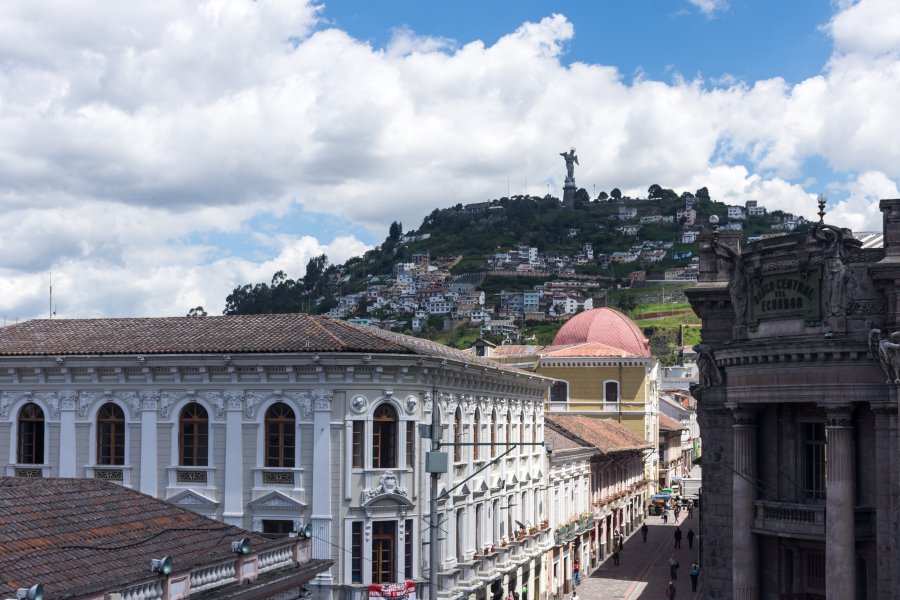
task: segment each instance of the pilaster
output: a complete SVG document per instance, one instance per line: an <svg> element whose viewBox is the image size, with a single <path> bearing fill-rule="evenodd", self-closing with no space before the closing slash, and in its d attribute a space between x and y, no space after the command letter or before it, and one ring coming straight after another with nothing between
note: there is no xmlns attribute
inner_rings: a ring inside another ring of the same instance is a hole
<svg viewBox="0 0 900 600"><path fill-rule="evenodd" d="M853 598L856 592L855 475L852 405L827 405L826 409L826 431L828 443L827 481L826 496L826 568L827 576L826 599L831 600Z"/></svg>
<svg viewBox="0 0 900 600"><path fill-rule="evenodd" d="M311 523L313 529L312 554L313 559L332 559L332 545L331 482L332 457L331 452L331 420L333 396L331 390L319 389L311 392L311 406L313 414L313 475L312 480L323 484L312 486ZM321 586L319 596L324 600L330 600L332 594L331 587L333 576L330 570L317 575L315 581Z"/></svg>
<svg viewBox="0 0 900 600"><path fill-rule="evenodd" d="M230 391L225 393L226 419L225 468L225 491L223 519L225 523L243 528L243 442L242 427L243 391Z"/></svg>
<svg viewBox="0 0 900 600"><path fill-rule="evenodd" d="M76 429L75 425L76 411L75 392L64 392L59 394L60 400L59 477L76 477Z"/></svg>
<svg viewBox="0 0 900 600"><path fill-rule="evenodd" d="M157 414L158 394L151 393L141 395L141 434L140 479L139 488L141 492L155 497L159 497L158 478L158 472L159 464L157 436Z"/></svg>

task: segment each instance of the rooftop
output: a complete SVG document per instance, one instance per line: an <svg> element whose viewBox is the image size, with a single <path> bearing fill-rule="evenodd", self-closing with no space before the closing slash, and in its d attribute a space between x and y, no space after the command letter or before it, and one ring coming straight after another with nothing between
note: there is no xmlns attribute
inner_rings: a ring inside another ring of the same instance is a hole
<svg viewBox="0 0 900 600"><path fill-rule="evenodd" d="M37 479L0 477L0 586L0 597L15 596L16 589L42 583L46 598L66 598L92 592L123 588L155 577L149 568L151 559L172 556L176 571L233 558L229 542L246 537L250 539L254 551L285 544L285 540L272 540L214 520L175 505L118 485L93 479Z"/></svg>
<svg viewBox="0 0 900 600"><path fill-rule="evenodd" d="M570 415L555 414L545 416L545 421L560 432L574 435L607 454L619 452L634 451L652 448L653 444L648 443L641 437L614 420L583 415Z"/></svg>
<svg viewBox="0 0 900 600"><path fill-rule="evenodd" d="M132 355L221 353L225 354L254 353L285 353L314 352L396 354L434 356L489 367L511 370L496 363L431 341L375 328L352 324L341 320L299 313L285 314L213 316L204 317L70 319L38 319L0 328L0 356Z"/></svg>
<svg viewBox="0 0 900 600"><path fill-rule="evenodd" d="M618 311L608 308L599 308L582 312L571 318L559 331L553 341L553 345L564 345L588 342L596 342L620 349L638 357L650 357L649 342L638 327L630 318Z"/></svg>

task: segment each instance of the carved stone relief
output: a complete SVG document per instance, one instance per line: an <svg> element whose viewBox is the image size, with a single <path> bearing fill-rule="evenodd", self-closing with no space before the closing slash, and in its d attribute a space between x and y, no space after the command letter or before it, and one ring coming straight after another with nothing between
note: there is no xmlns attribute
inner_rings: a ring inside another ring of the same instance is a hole
<svg viewBox="0 0 900 600"><path fill-rule="evenodd" d="M408 492L406 488L399 486L399 481L396 474L392 471L385 471L380 478L378 486L364 489L361 494L361 504L365 506L379 497L385 495L398 495L408 498Z"/></svg>

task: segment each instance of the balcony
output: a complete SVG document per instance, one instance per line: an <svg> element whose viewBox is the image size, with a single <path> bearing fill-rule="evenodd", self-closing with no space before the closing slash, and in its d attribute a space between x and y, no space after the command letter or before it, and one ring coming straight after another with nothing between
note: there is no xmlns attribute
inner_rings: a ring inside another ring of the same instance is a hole
<svg viewBox="0 0 900 600"><path fill-rule="evenodd" d="M755 501L756 513L754 524L754 529L760 533L788 537L823 539L825 534L825 505L818 505L787 503L764 501Z"/></svg>
<svg viewBox="0 0 900 600"><path fill-rule="evenodd" d="M131 466L123 465L94 465L85 467L85 477L95 479L116 483L127 487L131 487Z"/></svg>

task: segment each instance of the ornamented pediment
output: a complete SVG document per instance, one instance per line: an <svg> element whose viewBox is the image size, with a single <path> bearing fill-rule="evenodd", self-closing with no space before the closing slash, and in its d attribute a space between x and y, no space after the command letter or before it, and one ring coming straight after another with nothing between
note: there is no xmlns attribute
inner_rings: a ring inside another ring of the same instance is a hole
<svg viewBox="0 0 900 600"><path fill-rule="evenodd" d="M167 501L180 507L189 509L198 512L205 513L214 512L220 504L203 495L192 490L184 490L167 499Z"/></svg>
<svg viewBox="0 0 900 600"><path fill-rule="evenodd" d="M378 500L386 498L391 498L404 505L412 506L407 489L399 485L399 481L396 475L393 471L385 471L382 475L377 486L363 490L361 496L361 506L367 506Z"/></svg>
<svg viewBox="0 0 900 600"><path fill-rule="evenodd" d="M306 509L306 505L291 498L283 493L277 491L273 491L261 497L248 503L249 508L254 511L262 513L267 512L301 512Z"/></svg>

